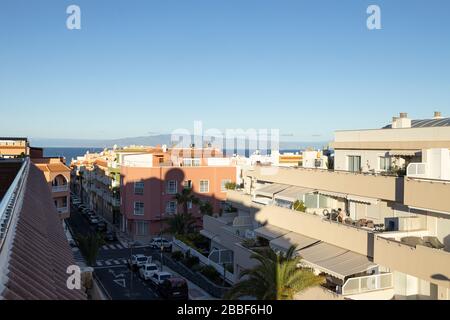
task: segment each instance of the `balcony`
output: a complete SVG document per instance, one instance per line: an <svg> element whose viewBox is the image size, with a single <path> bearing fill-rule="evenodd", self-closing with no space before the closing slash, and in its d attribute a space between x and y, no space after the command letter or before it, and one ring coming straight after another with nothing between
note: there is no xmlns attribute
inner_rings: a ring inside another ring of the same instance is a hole
<svg viewBox="0 0 450 320"><path fill-rule="evenodd" d="M416 179L408 177L404 181L404 204L415 208L435 211L449 215L450 215L450 193L450 181L426 179Z"/></svg>
<svg viewBox="0 0 450 320"><path fill-rule="evenodd" d="M52 192L56 193L59 192L65 192L69 191L69 185L67 184L63 184L65 185L60 185L52 186Z"/></svg>
<svg viewBox="0 0 450 320"><path fill-rule="evenodd" d="M450 278L450 253L445 251L427 247L420 245L412 246L392 239L388 239L381 236L376 236L374 242L374 262L381 265L388 266L391 270L399 271L436 284L446 288L450 288L450 281L446 280L439 279L445 277Z"/></svg>
<svg viewBox="0 0 450 320"><path fill-rule="evenodd" d="M291 167L266 167L260 166L255 168L255 170L247 173L258 180L308 188L349 194L365 197L392 201L401 200L401 190L399 190L402 185L403 178L394 176L388 176L369 173L356 173L345 171L339 171Z"/></svg>
<svg viewBox="0 0 450 320"><path fill-rule="evenodd" d="M394 294L393 288L394 286L394 279L392 273L383 273L366 276L356 277L347 279L343 286L341 290L342 295L350 299L367 298L378 299L370 293L376 293L380 299L383 295L382 290L385 294L385 299L390 299Z"/></svg>

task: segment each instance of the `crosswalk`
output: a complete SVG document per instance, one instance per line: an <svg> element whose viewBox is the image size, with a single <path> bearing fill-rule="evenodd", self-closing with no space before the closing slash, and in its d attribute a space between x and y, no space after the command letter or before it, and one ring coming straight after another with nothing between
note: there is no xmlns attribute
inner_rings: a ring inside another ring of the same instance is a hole
<svg viewBox="0 0 450 320"><path fill-rule="evenodd" d="M123 265L127 264L127 260L125 259L118 258L116 259L98 260L96 261L96 265L97 267L110 266Z"/></svg>
<svg viewBox="0 0 450 320"><path fill-rule="evenodd" d="M101 249L106 250L112 250L125 249L125 247L120 244L106 244L108 245L103 245L101 248Z"/></svg>

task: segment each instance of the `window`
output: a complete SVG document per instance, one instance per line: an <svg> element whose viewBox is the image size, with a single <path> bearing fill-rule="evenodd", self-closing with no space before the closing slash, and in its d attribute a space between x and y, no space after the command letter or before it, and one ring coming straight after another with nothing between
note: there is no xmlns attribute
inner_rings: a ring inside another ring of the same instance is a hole
<svg viewBox="0 0 450 320"><path fill-rule="evenodd" d="M177 181L175 180L169 180L167 183L167 193L170 194L176 194L177 192Z"/></svg>
<svg viewBox="0 0 450 320"><path fill-rule="evenodd" d="M177 202L175 201L170 201L166 203L166 213L169 214L176 214L177 208Z"/></svg>
<svg viewBox="0 0 450 320"><path fill-rule="evenodd" d="M391 169L391 165L390 158L388 157L379 157L379 169L383 171L389 171Z"/></svg>
<svg viewBox="0 0 450 320"><path fill-rule="evenodd" d="M348 171L353 172L360 172L361 170L361 157L359 156L348 156Z"/></svg>
<svg viewBox="0 0 450 320"><path fill-rule="evenodd" d="M201 193L205 193L209 192L209 180L200 180L200 191Z"/></svg>
<svg viewBox="0 0 450 320"><path fill-rule="evenodd" d="M144 182L140 181L142 182L135 182L134 185L134 194L139 195L143 195L144 193Z"/></svg>
<svg viewBox="0 0 450 320"><path fill-rule="evenodd" d="M141 236L146 236L148 233L148 222L144 221L137 221L135 222L136 230L136 235ZM145 262L147 259L148 258L145 258Z"/></svg>
<svg viewBox="0 0 450 320"><path fill-rule="evenodd" d="M183 186L184 184L184 188L191 189L192 189L192 181L190 180L186 180L185 182L184 180Z"/></svg>
<svg viewBox="0 0 450 320"><path fill-rule="evenodd" d="M186 158L188 159L183 159L183 165L186 166L200 166L200 159Z"/></svg>
<svg viewBox="0 0 450 320"><path fill-rule="evenodd" d="M134 215L144 215L144 203L142 202L134 202Z"/></svg>
<svg viewBox="0 0 450 320"><path fill-rule="evenodd" d="M227 183L231 183L231 180L229 179L223 179L221 182L221 190L222 192L226 192L227 191L226 186Z"/></svg>

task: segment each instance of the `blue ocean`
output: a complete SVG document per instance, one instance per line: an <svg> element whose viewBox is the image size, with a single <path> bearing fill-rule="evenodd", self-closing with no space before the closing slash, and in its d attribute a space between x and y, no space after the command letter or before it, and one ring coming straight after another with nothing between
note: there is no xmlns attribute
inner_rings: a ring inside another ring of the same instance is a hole
<svg viewBox="0 0 450 320"><path fill-rule="evenodd" d="M66 164L69 165L72 159L76 159L77 156L82 156L88 151L91 153L99 152L103 150L102 148L78 148L74 147L70 148L61 148L49 147L45 147L44 150L44 157L64 157L66 161Z"/></svg>

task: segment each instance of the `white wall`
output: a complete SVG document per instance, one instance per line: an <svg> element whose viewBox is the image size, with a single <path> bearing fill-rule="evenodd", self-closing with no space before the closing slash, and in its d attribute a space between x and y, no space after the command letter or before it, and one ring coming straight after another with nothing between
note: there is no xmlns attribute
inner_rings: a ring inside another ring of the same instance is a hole
<svg viewBox="0 0 450 320"><path fill-rule="evenodd" d="M334 165L335 170L343 170L348 171L348 163L347 156L361 156L361 166L363 171L367 171L371 170L380 171L379 161L379 157L385 157L389 155L388 150L335 150L335 154Z"/></svg>
<svg viewBox="0 0 450 320"><path fill-rule="evenodd" d="M123 155L122 161L124 166L137 167L152 167L153 165L153 155L151 154L129 154L127 155Z"/></svg>

